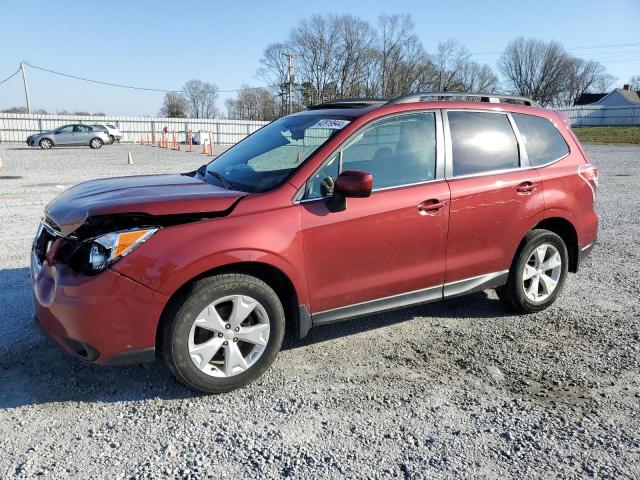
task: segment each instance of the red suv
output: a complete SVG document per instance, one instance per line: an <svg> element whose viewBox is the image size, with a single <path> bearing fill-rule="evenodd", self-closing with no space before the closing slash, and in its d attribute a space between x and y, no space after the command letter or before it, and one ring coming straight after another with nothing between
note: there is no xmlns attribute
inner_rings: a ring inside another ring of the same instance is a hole
<svg viewBox="0 0 640 480"><path fill-rule="evenodd" d="M90 181L72 187L48 204L32 250L32 277L37 323L67 351L85 360L107 365L153 360L159 351L177 378L191 388L208 392L223 392L242 386L261 375L277 357L287 326L301 339L314 326L492 288L506 305L521 313L541 311L555 301L569 272L575 272L596 241L598 221L594 208L598 175L563 117L521 98L488 94L415 94L390 101L338 101L275 120L196 171L178 175L134 176Z"/></svg>

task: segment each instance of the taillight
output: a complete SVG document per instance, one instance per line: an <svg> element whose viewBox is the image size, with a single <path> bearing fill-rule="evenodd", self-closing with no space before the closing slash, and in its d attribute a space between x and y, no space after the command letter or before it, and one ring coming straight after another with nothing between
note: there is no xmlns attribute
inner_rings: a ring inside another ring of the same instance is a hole
<svg viewBox="0 0 640 480"><path fill-rule="evenodd" d="M596 199L596 195L598 184L598 174L597 167L591 164L587 164L579 166L577 173L587 184L592 189L594 203Z"/></svg>

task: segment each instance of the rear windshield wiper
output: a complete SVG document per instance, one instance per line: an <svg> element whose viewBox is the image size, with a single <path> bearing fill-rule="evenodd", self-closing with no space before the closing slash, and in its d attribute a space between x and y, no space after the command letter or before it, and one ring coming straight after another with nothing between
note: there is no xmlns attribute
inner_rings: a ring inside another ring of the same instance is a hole
<svg viewBox="0 0 640 480"><path fill-rule="evenodd" d="M235 190L235 189L232 183L225 177L219 173L215 171L211 170L206 171L214 177L222 182L225 187L231 189L231 190Z"/></svg>

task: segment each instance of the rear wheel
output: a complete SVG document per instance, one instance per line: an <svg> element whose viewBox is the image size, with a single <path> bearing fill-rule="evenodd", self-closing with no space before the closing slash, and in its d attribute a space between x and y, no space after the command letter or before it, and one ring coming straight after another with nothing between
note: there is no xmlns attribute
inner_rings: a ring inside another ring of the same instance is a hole
<svg viewBox="0 0 640 480"><path fill-rule="evenodd" d="M103 145L103 141L99 138L93 138L90 142L89 146L93 149L98 149L102 147Z"/></svg>
<svg viewBox="0 0 640 480"><path fill-rule="evenodd" d="M165 361L175 376L189 388L209 393L222 393L244 386L261 376L276 358L281 346L285 329L285 318L283 308L276 294L267 284L252 276L241 274L223 274L194 282L175 302L167 314L163 335L162 349Z"/></svg>
<svg viewBox="0 0 640 480"><path fill-rule="evenodd" d="M561 237L550 231L542 229L535 229L528 233L512 265L507 282L504 286L498 287L496 291L501 301L511 308L519 312L528 313L538 312L548 307L556 300L562 289L566 278L568 267L568 255L566 246Z"/></svg>
<svg viewBox="0 0 640 480"><path fill-rule="evenodd" d="M47 138L43 138L45 139L40 140L39 145L42 149L51 149L53 146L53 141Z"/></svg>

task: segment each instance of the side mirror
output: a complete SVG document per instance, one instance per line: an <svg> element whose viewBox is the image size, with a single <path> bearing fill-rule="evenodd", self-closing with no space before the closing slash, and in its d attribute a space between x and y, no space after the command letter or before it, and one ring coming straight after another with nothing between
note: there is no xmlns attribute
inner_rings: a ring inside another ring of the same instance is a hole
<svg viewBox="0 0 640 480"><path fill-rule="evenodd" d="M359 198L370 197L372 190L372 174L365 172L352 170L348 170L341 173L336 179L333 190L333 195L328 198L327 205L330 211L335 212L346 210L346 197Z"/></svg>
<svg viewBox="0 0 640 480"><path fill-rule="evenodd" d="M344 197L364 198L371 196L372 186L372 174L365 172L352 170L348 170L341 173L337 178L334 187L334 195L340 195Z"/></svg>

